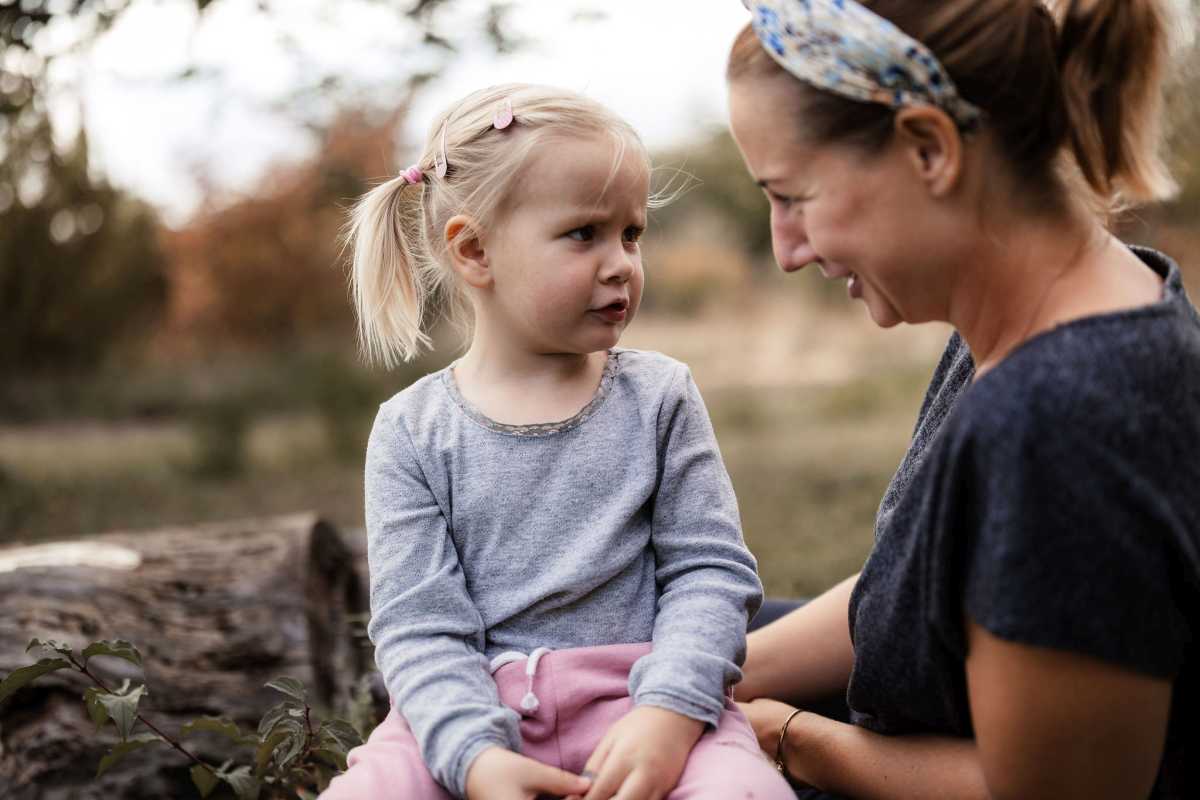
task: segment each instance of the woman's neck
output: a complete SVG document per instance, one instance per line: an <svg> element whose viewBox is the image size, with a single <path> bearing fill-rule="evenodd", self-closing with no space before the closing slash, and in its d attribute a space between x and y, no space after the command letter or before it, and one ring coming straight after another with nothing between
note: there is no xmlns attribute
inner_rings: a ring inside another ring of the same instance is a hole
<svg viewBox="0 0 1200 800"><path fill-rule="evenodd" d="M976 363L976 378L992 369L1018 346L1041 333L1075 319L1139 306L1156 301L1161 295L1161 280L1084 209L1080 208L1060 219L1018 219L995 227L989 222L990 236L963 261L951 292L948 319L966 340Z"/></svg>

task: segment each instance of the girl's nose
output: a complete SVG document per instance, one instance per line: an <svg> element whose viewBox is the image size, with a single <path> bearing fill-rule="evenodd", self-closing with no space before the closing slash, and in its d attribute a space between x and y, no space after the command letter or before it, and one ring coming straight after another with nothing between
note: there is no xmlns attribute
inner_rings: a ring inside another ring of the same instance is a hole
<svg viewBox="0 0 1200 800"><path fill-rule="evenodd" d="M628 282L635 271L634 256L621 242L606 259L601 275L601 280L605 282L614 281L620 283Z"/></svg>

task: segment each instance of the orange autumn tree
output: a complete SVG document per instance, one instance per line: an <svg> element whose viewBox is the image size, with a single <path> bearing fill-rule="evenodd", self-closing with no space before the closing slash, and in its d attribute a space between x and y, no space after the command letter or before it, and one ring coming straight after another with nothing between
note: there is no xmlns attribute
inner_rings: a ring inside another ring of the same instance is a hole
<svg viewBox="0 0 1200 800"><path fill-rule="evenodd" d="M289 347L308 340L330 336L352 337L352 317L343 258L338 241L347 206L375 181L395 171L396 134L404 111L397 110L380 119L371 119L365 111L346 111L327 127L311 159L273 168L264 175L253 194L228 201L211 194L194 216L181 230L168 232L165 238L172 286L164 344L171 351L189 350L189 342L257 349Z"/></svg>

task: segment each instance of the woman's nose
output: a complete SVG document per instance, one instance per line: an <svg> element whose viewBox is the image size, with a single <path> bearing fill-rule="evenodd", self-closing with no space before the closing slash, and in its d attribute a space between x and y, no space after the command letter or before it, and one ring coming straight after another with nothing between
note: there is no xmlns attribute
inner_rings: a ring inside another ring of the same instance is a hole
<svg viewBox="0 0 1200 800"><path fill-rule="evenodd" d="M794 215L772 210L771 217L772 248L777 262L783 271L791 271L804 266L812 260L811 250L802 221Z"/></svg>

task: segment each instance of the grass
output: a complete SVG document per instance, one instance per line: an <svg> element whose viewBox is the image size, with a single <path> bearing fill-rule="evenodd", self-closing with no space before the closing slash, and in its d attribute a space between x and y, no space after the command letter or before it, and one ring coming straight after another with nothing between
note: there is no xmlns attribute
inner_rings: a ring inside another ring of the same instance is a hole
<svg viewBox="0 0 1200 800"><path fill-rule="evenodd" d="M170 365L170 380L155 374L138 375L130 384L154 387L155 404L179 411L147 418L136 414L139 396L125 385L111 398L96 390L84 410L105 409L82 419L50 419L0 426L0 542L30 541L314 509L344 529L362 527L362 450L375 405L402 384L402 376L367 376L349 367L333 368L325 357L316 371L303 372L295 359L266 359L207 377ZM859 313L833 313L772 289L690 317L650 316L640 319L623 344L663 350L688 362L704 395L740 502L747 542L757 556L768 593L779 596L812 595L857 569L871 544L874 510L905 448L923 391L946 332L933 328L879 332ZM193 387L220 385L222 374L233 388L225 401L195 400ZM68 396L66 387L41 388L47 395ZM426 363L425 370L443 364L446 356ZM178 396L165 388L174 380Z"/></svg>

